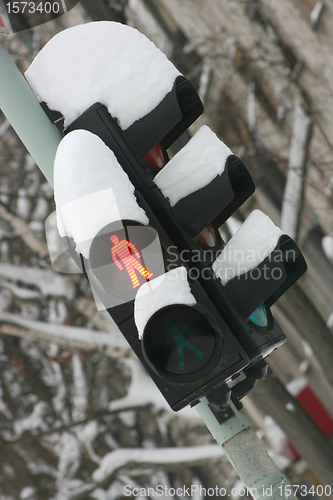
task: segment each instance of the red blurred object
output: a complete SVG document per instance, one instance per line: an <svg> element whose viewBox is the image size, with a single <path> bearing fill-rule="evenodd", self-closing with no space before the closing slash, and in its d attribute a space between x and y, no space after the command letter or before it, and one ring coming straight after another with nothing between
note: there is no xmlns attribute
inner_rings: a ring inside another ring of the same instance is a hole
<svg viewBox="0 0 333 500"><path fill-rule="evenodd" d="M311 387L305 387L296 395L294 397L325 436L329 437L333 435L333 419L310 388ZM286 447L286 452L290 459L294 462L300 459L301 457L298 452L291 443L287 440Z"/></svg>
<svg viewBox="0 0 333 500"><path fill-rule="evenodd" d="M160 144L156 144L147 154L144 158L148 163L154 167L154 168L159 169L163 168L165 164L164 155L161 147Z"/></svg>
<svg viewBox="0 0 333 500"><path fill-rule="evenodd" d="M311 418L316 424L325 436L329 436L333 434L333 420L330 415L309 387L305 387L295 398Z"/></svg>

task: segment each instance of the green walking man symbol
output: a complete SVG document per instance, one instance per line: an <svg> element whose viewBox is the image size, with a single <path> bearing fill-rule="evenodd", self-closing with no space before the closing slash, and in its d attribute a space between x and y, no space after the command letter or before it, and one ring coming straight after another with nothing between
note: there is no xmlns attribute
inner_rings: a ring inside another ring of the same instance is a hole
<svg viewBox="0 0 333 500"><path fill-rule="evenodd" d="M182 330L190 335L193 335L189 328L185 325L181 323L173 323L170 317L168 317L164 320L168 327L166 331L166 335L167 337L163 347L167 347L172 340L176 341L177 347L179 369L184 370L185 368L185 364L184 349L187 349L191 351L201 359L206 355L194 346L183 337Z"/></svg>

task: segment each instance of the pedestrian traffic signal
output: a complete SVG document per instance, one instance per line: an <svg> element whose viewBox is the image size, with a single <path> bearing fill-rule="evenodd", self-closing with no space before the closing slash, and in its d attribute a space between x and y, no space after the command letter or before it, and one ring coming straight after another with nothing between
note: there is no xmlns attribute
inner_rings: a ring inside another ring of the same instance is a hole
<svg viewBox="0 0 333 500"><path fill-rule="evenodd" d="M179 304L174 306L168 306L161 309L149 319L143 338L143 352L147 362L151 364L156 371L167 379L173 380L177 382L182 381L193 380L193 377L200 378L213 366L215 357L217 359L222 349L222 335L215 330L205 315L194 307Z"/></svg>
<svg viewBox="0 0 333 500"><path fill-rule="evenodd" d="M39 81L33 70L43 67L43 85L36 84L45 110L53 117L63 114L66 124L64 146L60 145L55 165L57 180L56 197L63 201L56 207L66 219L66 206L72 207L73 191L68 190L65 202L57 191L64 184L77 179L81 198L70 236L77 240L77 226L83 233L89 221L89 243L76 245L76 251L82 254L83 268L96 295L106 308L172 408L177 410L222 386L221 401L226 402L230 394L240 400L265 372L264 358L286 340L268 309L306 269L304 259L294 242L280 231L265 215L255 212L248 218L241 229L226 245L217 230L244 202L254 192L254 184L245 166L207 126L201 127L181 150L169 160L168 149L202 112L202 104L192 85L158 54L156 60L159 72L154 64L155 51L146 45L151 71L146 72L147 63L128 66L130 61L143 61L141 34L133 35L137 43L126 41L132 34L131 29L114 23L103 23L101 33L95 32L101 47L113 31L121 42L105 61L122 85L117 87L112 83L115 99L105 94L105 67L86 68L76 79L76 95L70 89L71 103L69 112L59 91L51 92L45 83L55 71L74 79L68 61L64 69L59 56L51 65L50 76L42 64L47 55L47 47L43 49L42 61L35 59L29 72L30 83ZM59 34L55 42L51 41L53 54L57 45L77 57L92 28L86 24L70 36ZM85 100L85 110L77 94L86 87L86 79L97 83ZM129 124L124 109L132 111L129 101L136 107ZM142 103L131 98L137 94L152 98ZM245 380L237 383L240 373ZM127 205L133 208L128 217ZM165 81L160 62L165 70ZM90 225L92 218L97 225Z"/></svg>
<svg viewBox="0 0 333 500"><path fill-rule="evenodd" d="M94 238L91 245L89 257L85 265L89 273L89 279L100 286L105 294L112 296L118 296L123 303L134 299L138 287L153 278L158 276L164 272L164 268L158 235L154 228L130 221L119 221L105 226Z"/></svg>

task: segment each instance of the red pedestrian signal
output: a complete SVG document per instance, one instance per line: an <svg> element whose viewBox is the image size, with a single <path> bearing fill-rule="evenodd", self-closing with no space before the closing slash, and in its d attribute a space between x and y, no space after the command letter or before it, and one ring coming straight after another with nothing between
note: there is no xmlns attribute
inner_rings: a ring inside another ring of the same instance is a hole
<svg viewBox="0 0 333 500"><path fill-rule="evenodd" d="M111 248L111 253L113 262L117 265L118 269L121 271L125 268L131 280L133 288L137 288L140 284L140 282L136 273L137 272L141 274L147 281L152 278L154 274L149 272L140 262L141 256L136 247L133 243L129 241L124 239L120 241L117 235L113 235L109 238L113 244ZM123 265L119 262L121 261Z"/></svg>
<svg viewBox="0 0 333 500"><path fill-rule="evenodd" d="M91 245L89 259L85 260L85 267L92 289L102 301L106 309L115 305L124 304L133 300L139 288L148 281L163 274L165 271L163 258L158 234L152 227L143 225L133 221L119 221L105 226L95 237Z"/></svg>

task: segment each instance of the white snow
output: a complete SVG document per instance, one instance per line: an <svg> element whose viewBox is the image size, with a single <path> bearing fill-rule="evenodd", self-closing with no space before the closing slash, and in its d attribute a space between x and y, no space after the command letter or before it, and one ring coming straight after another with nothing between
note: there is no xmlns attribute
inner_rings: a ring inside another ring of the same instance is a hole
<svg viewBox="0 0 333 500"><path fill-rule="evenodd" d="M92 479L98 483L102 483L108 479L115 471L123 467L127 464L137 463L146 464L159 464L190 463L207 460L211 458L218 458L224 455L223 450L216 444L184 447L168 448L144 449L126 448L115 450L105 455L102 459L100 467L95 470L92 475Z"/></svg>
<svg viewBox="0 0 333 500"><path fill-rule="evenodd" d="M49 270L45 270L36 268L32 268L24 266L17 266L9 264L0 263L0 276L4 278L30 285L33 285L39 288L41 293L45 296L54 296L65 297L71 300L73 297L73 290L65 280L63 277Z"/></svg>
<svg viewBox="0 0 333 500"><path fill-rule="evenodd" d="M74 352L71 362L72 373L73 375L72 398L72 417L73 421L78 421L82 420L86 418L86 410L88 406L88 389L82 362L80 356L79 352Z"/></svg>
<svg viewBox="0 0 333 500"><path fill-rule="evenodd" d="M56 300L50 300L48 303L48 313L47 318L49 323L57 324L61 324L66 320L68 313L68 311L66 305L63 301Z"/></svg>
<svg viewBox="0 0 333 500"><path fill-rule="evenodd" d="M242 275L258 266L263 260L269 256L276 247L279 239L283 233L271 220L269 217L259 210L254 210L247 218L235 235L230 239L219 256L214 262L212 267L216 275L221 281L223 285L236 276Z"/></svg>
<svg viewBox="0 0 333 500"><path fill-rule="evenodd" d="M33 412L28 416L21 419L18 419L13 422L13 430L18 436L22 435L24 431L28 430L33 433L39 429L45 432L48 428L44 421L44 417L48 410L48 404L44 401L38 401L34 408Z"/></svg>
<svg viewBox="0 0 333 500"><path fill-rule="evenodd" d="M321 241L323 250L327 258L333 263L333 237L331 236L324 236Z"/></svg>
<svg viewBox="0 0 333 500"><path fill-rule="evenodd" d="M0 383L0 413L4 415L8 421L13 419L13 416L9 409L7 405L4 401L3 399L4 393L1 382Z"/></svg>
<svg viewBox="0 0 333 500"><path fill-rule="evenodd" d="M263 421L265 433L270 443L271 448L270 453L271 457L273 455L276 457L279 453L283 452L286 439L286 435L282 430L277 424L271 416L266 415Z"/></svg>
<svg viewBox="0 0 333 500"><path fill-rule="evenodd" d="M32 290L20 287L17 286L12 283L10 283L0 279L0 282L1 286L11 291L13 295L20 299L24 300L35 299L40 299L40 293L37 291Z"/></svg>
<svg viewBox="0 0 333 500"><path fill-rule="evenodd" d="M146 323L153 314L160 309L169 305L176 304L181 304L192 305L196 303L196 300L192 294L187 278L187 272L184 266L174 269L142 285L136 295L134 303L134 317L138 332L139 338L142 339Z"/></svg>
<svg viewBox="0 0 333 500"><path fill-rule="evenodd" d="M254 132L256 125L256 111L255 90L255 84L253 81L248 84L247 109L247 120L248 126L250 131Z"/></svg>
<svg viewBox="0 0 333 500"><path fill-rule="evenodd" d="M202 66L201 71L199 84L198 93L200 100L204 103L206 102L209 86L211 80L212 72L212 68L211 63L207 60L205 60Z"/></svg>
<svg viewBox="0 0 333 500"><path fill-rule="evenodd" d="M173 49L173 44L170 38L163 29L161 25L148 7L143 0L129 0L128 6L130 10L134 12L137 19L139 18L140 26L151 41L152 39L156 45L167 57L171 57Z"/></svg>
<svg viewBox="0 0 333 500"><path fill-rule="evenodd" d="M153 404L156 408L170 411L169 406L156 387L152 380L144 369L141 363L136 359L128 358L124 358L123 361L131 370L131 382L126 395L122 398L112 401L109 405L109 411L119 411L131 409L137 407Z"/></svg>
<svg viewBox="0 0 333 500"><path fill-rule="evenodd" d="M308 342L304 340L302 340L302 345L304 352L305 356L308 357L312 356L313 355L313 351L312 348Z"/></svg>
<svg viewBox="0 0 333 500"><path fill-rule="evenodd" d="M61 436L58 450L57 450L59 458L57 474L57 488L60 489L65 479L72 479L75 475L81 463L81 446L75 436L69 432L64 432Z"/></svg>
<svg viewBox="0 0 333 500"><path fill-rule="evenodd" d="M315 29L318 23L324 7L325 7L325 4L323 0L318 0L313 8L310 13L310 16L312 27Z"/></svg>
<svg viewBox="0 0 333 500"><path fill-rule="evenodd" d="M39 198L37 202L37 204L31 216L32 219L36 220L40 220L44 222L47 216L48 216L49 210L48 201L44 198Z"/></svg>
<svg viewBox="0 0 333 500"><path fill-rule="evenodd" d="M73 327L62 325L52 324L20 317L16 315L8 313L0 313L0 321L16 325L41 334L47 340L67 340L81 345L85 345L89 348L95 348L109 346L122 349L124 348L128 348L128 344L118 329L115 328L112 332L105 332L79 327Z"/></svg>
<svg viewBox="0 0 333 500"><path fill-rule="evenodd" d="M40 101L45 101L50 109L59 111L65 116L65 126L67 126L94 103L100 102L107 107L111 115L119 121L120 126L124 130L154 109L172 88L176 78L180 73L159 49L143 35L133 28L119 23L102 21L84 24L67 29L54 36L35 58L25 75Z"/></svg>
<svg viewBox="0 0 333 500"><path fill-rule="evenodd" d="M66 403L67 391L65 382L63 374L59 363L52 361L51 364L52 369L52 373L49 379L47 385L55 389L54 390L55 394L52 399L53 408L57 414L64 422L68 423L70 419L68 410L65 404Z"/></svg>
<svg viewBox="0 0 333 500"><path fill-rule="evenodd" d="M224 144L208 126L203 125L190 140L167 164L155 177L154 181L160 189L165 197L169 199L171 206L174 206L179 200L208 185L213 179L222 174L225 168L225 164L228 157L233 154L229 148Z"/></svg>
<svg viewBox="0 0 333 500"><path fill-rule="evenodd" d="M158 410L163 410L169 413L174 414L170 407L142 365L137 359L129 358L124 358L123 361L131 370L131 382L128 390L126 396L117 400L112 401L109 405L109 411L122 411L151 404ZM190 419L199 419L197 412L188 406L177 412L179 416Z"/></svg>
<svg viewBox="0 0 333 500"><path fill-rule="evenodd" d="M303 188L303 181L304 169L306 158L306 149L311 127L311 119L304 111L300 103L296 100L294 108L293 128L289 154L289 163L287 176L281 213L281 227L284 233L295 239L297 235L299 213L301 206L301 200Z"/></svg>
<svg viewBox="0 0 333 500"><path fill-rule="evenodd" d="M123 411L125 412L120 412L118 415L119 418L125 426L129 428L133 428L135 426L137 418L137 416L136 412L132 411Z"/></svg>
<svg viewBox="0 0 333 500"><path fill-rule="evenodd" d="M308 386L308 382L306 378L304 377L299 377L287 383L286 387L288 391L292 396L296 397Z"/></svg>
<svg viewBox="0 0 333 500"><path fill-rule="evenodd" d="M17 206L17 215L22 218L24 219L28 219L30 215L31 205L31 200L30 200L25 188L21 187L18 191Z"/></svg>
<svg viewBox="0 0 333 500"><path fill-rule="evenodd" d="M100 431L97 420L93 420L82 426L76 426L74 429L75 434L80 442L85 448L88 453L91 460L99 464L101 460L94 450L93 442L98 436Z"/></svg>
<svg viewBox="0 0 333 500"><path fill-rule="evenodd" d="M36 488L31 486L27 486L29 487L24 487L20 492L20 500L34 500L36 497Z"/></svg>
<svg viewBox="0 0 333 500"><path fill-rule="evenodd" d="M327 324L326 322L328 328L332 328L333 330L333 312L331 313L330 314L327 320Z"/></svg>
<svg viewBox="0 0 333 500"><path fill-rule="evenodd" d="M85 130L76 130L65 136L58 147L54 167L54 185L58 227L60 235L72 237L76 244L76 251L88 259L92 240L103 227L115 221L119 221L123 219L133 220L144 224L148 224L148 219L144 211L138 205L134 193L134 187L119 164L114 154L99 137Z"/></svg>
<svg viewBox="0 0 333 500"><path fill-rule="evenodd" d="M302 360L299 364L299 373L303 375L307 373L310 367L310 364L308 360Z"/></svg>

